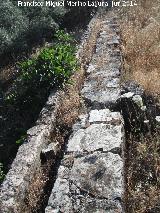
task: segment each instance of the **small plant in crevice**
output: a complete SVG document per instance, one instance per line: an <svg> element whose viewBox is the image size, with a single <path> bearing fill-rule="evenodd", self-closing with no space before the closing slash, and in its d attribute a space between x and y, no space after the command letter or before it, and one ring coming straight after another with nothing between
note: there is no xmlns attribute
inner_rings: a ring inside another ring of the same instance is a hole
<svg viewBox="0 0 160 213"><path fill-rule="evenodd" d="M16 144L19 145L23 144L26 139L26 137L28 136L25 135L21 136L17 141L16 139Z"/></svg>

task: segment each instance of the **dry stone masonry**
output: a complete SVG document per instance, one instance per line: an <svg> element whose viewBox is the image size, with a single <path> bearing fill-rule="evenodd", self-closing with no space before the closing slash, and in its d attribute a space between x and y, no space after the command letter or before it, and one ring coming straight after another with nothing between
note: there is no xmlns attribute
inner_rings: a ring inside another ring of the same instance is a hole
<svg viewBox="0 0 160 213"><path fill-rule="evenodd" d="M4 181L0 188L0 212L5 213L19 213L23 212L23 208L25 204L26 195L27 195L30 184L32 184L32 180L37 170L41 169L42 164L41 159L41 154L52 153L55 157L51 160L56 161L63 145L61 141L51 141L52 135L55 134L55 128L57 128L57 118L58 112L62 102L62 98L66 93L63 91L53 91L50 95L46 104L42 110L40 115L34 127L27 131L27 138L26 142L21 145L8 173L6 176ZM83 55L83 51L85 44L87 44L89 39L91 35L99 14L96 14L89 23L88 28L85 33L85 37L83 39L81 44L78 49L77 57L81 60L81 55ZM51 144L48 146L49 142Z"/></svg>
<svg viewBox="0 0 160 213"><path fill-rule="evenodd" d="M84 100L86 107L85 112L79 116L78 122L73 125L72 132L67 142L64 155L59 167L56 179L49 198L48 204L45 209L45 213L120 213L124 212L123 200L124 192L124 140L123 119L120 112L114 111L117 105L117 101L120 97L120 83L121 53L119 47L119 31L116 18L114 12L107 12L103 17L101 30L97 39L95 51L86 72L86 78L83 87L81 91L81 95ZM0 204L0 212L7 213L21 213L28 187L36 170L41 164L40 154L44 152L46 154L53 150L56 157L60 146L52 141L49 141L50 135L54 128L56 109L59 95L53 93L50 96L46 106L42 111L42 117L37 121L36 126L31 129L27 132L29 137L28 142L23 144L20 148L10 170L7 175L1 187ZM96 19L93 20L89 28L89 33L92 29L91 26L95 24Z"/></svg>
<svg viewBox="0 0 160 213"><path fill-rule="evenodd" d="M115 16L110 12L103 22L101 31L96 45L96 49L91 62L87 70L87 77L85 81L84 86L81 92L82 96L86 102L87 107L87 113L79 116L79 120L73 127L73 132L69 139L66 149L65 154L58 171L57 178L52 191L45 213L79 213L113 213L124 212L123 204L124 186L124 163L123 161L124 141L123 118L119 112L110 111L115 107L117 101L120 97L120 81L121 57L119 47L118 25L117 25Z"/></svg>
<svg viewBox="0 0 160 213"><path fill-rule="evenodd" d="M118 31L118 26L116 23L116 17L106 18L102 23L102 29L99 37L96 44L96 51L93 56L92 60L88 68L87 72L88 76L85 82L84 87L82 90L82 95L93 108L109 107L110 108L114 106L120 95L120 83L119 85L120 77L119 79L121 64L121 56L119 46L118 48L119 42L119 36L117 35Z"/></svg>
<svg viewBox="0 0 160 213"><path fill-rule="evenodd" d="M70 138L67 146L66 153L59 169L57 178L45 212L47 213L62 212L68 213L77 212L91 212L89 213L98 212L122 212L122 207L121 202L123 198L124 189L123 170L123 158L122 160L123 152L124 137L123 128L123 120L119 112L111 112L107 109L103 109L101 110L92 110L88 116L84 115L85 118L88 117L85 121L81 119L78 125L79 127Z"/></svg>

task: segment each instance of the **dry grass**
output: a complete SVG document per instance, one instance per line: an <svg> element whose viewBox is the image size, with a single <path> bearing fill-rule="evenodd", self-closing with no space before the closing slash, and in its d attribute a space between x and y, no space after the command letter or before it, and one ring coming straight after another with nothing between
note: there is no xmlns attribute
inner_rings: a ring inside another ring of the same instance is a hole
<svg viewBox="0 0 160 213"><path fill-rule="evenodd" d="M160 155L159 151L160 147L160 136L158 132L154 134L147 137L142 138L138 140L132 136L129 142L129 148L127 162L126 161L127 171L126 173L127 175L126 179L127 183L127 200L126 198L127 203L126 212L131 213L159 213L160 211Z"/></svg>
<svg viewBox="0 0 160 213"><path fill-rule="evenodd" d="M42 212L42 209L46 204L48 198L48 194L51 190L50 185L51 185L49 179L52 179L53 183L55 178L54 175L54 171L52 171L52 169L54 165L54 160L52 159L48 159L40 168L36 170L35 174L32 179L27 192L25 199L24 204L21 209L18 210L18 212L32 213L37 212Z"/></svg>
<svg viewBox="0 0 160 213"><path fill-rule="evenodd" d="M160 4L159 0L138 0L139 7L124 8L119 12L122 19L120 24L121 28L122 48L124 63L123 81L129 80L133 80L138 83L144 88L146 92L160 99ZM151 132L147 135L142 134L138 138L138 135L131 134L127 142L128 147L127 151L126 170L126 185L127 189L126 198L127 203L126 212L131 213L160 213L160 133L157 129L155 133Z"/></svg>
<svg viewBox="0 0 160 213"><path fill-rule="evenodd" d="M160 95L160 35L160 7L159 0L145 1L147 0L141 0L137 2L139 2L140 6L134 7L130 9L123 9L121 12L122 21L121 24L121 33L123 46L122 47L123 52L124 56L124 68L125 72L123 78L126 79L133 79L144 87L146 91L155 95Z"/></svg>

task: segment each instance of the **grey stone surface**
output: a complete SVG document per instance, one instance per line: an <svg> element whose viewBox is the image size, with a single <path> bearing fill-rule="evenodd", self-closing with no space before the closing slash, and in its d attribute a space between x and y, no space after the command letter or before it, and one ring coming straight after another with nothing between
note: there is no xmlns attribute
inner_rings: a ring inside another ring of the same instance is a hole
<svg viewBox="0 0 160 213"><path fill-rule="evenodd" d="M68 142L68 145L66 149L66 153L59 168L56 182L54 186L45 213L59 212L85 212L106 212L110 213L115 212L124 212L120 202L123 198L124 188L123 169L124 171L123 159L112 150L122 149L124 141L123 124L122 118L119 112L112 112L108 109L104 109L100 110L91 110L88 116L86 114L79 117L90 125L88 126L81 125L79 121L79 128L71 137Z"/></svg>
<svg viewBox="0 0 160 213"><path fill-rule="evenodd" d="M55 99L57 101L57 94L51 93L45 106L42 110L40 118L37 122L37 125L28 130L27 133L28 136L26 142L20 146L16 157L13 162L9 171L5 178L5 179L0 188L0 210L2 209L4 213L11 213L9 212L19 213L24 201L28 187L33 176L37 168L40 167L41 163L40 155L42 151L46 149L49 142L50 142L49 137L53 129L53 124L51 123L51 119L53 123L55 110L53 110L48 112L48 106L52 107L56 105ZM56 143L54 149L54 155L56 151Z"/></svg>
<svg viewBox="0 0 160 213"><path fill-rule="evenodd" d="M135 95L134 94L133 92L126 92L128 93L125 93L119 97L123 98L131 98Z"/></svg>
<svg viewBox="0 0 160 213"><path fill-rule="evenodd" d="M4 213L10 213L12 212L17 213L21 213L21 210L19 210L23 204L28 187L34 173L41 163L40 156L41 152L46 155L50 153L55 155L57 151L57 144L51 147L51 145L48 147L49 140L51 131L53 131L56 117L56 106L58 102L61 91L55 93L54 90L50 95L47 102L45 106L42 110L39 118L34 127L30 129L27 133L28 137L27 142L22 145L19 149L16 157L9 172L8 173L0 189L1 192L0 197L0 210ZM92 28L97 20L97 14L91 21L88 27L87 34L85 34L85 37L77 53L77 57L81 58L81 52L83 52L83 47L86 42L89 38L92 31ZM85 121L80 123L81 127L85 122Z"/></svg>
<svg viewBox="0 0 160 213"><path fill-rule="evenodd" d="M69 140L66 148L66 152L59 168L56 181L49 199L48 205L45 210L46 213L79 213L108 213L123 212L121 200L123 200L124 186L123 174L124 170L123 159L119 154L123 153L123 142L124 138L123 127L123 121L119 112L112 112L108 109L102 110L93 110L86 114L80 116L78 121L73 127L73 133ZM58 96L53 93L50 96L46 105L43 109L35 127L28 130L28 141L21 146L9 172L1 187L0 202L0 208L3 213L21 213L21 207L24 201L27 189L35 171L41 165L40 156L41 152L45 155L49 153L55 155L59 148L57 144L52 144L48 146L51 130L52 132L55 119L55 106L58 100ZM116 34L119 30L114 17L105 18L100 35L97 41L96 50L87 71L88 75L81 93L84 98L92 106L98 108L102 105L111 108L115 105L120 96L119 78L121 66L121 56L119 48L119 36ZM96 17L89 26L89 33L91 32L92 26L96 20ZM81 50L77 53L77 57L81 55Z"/></svg>
<svg viewBox="0 0 160 213"><path fill-rule="evenodd" d="M89 114L89 123L101 122L105 122L105 123L113 121L114 122L122 123L122 117L120 113L118 112L112 112L108 109L103 109L101 110L92 110Z"/></svg>
<svg viewBox="0 0 160 213"><path fill-rule="evenodd" d="M114 196L121 197L123 190L123 182L121 173L122 173L123 168L123 164L122 160L119 155L115 154L109 152L109 153L94 152L94 154L90 154L84 157L79 158L75 158L73 166L71 170L70 179L71 182L81 190L89 193L96 197L101 197L109 199L114 199Z"/></svg>
<svg viewBox="0 0 160 213"><path fill-rule="evenodd" d="M136 104L138 105L136 106L142 107L143 105L143 100L141 96L139 95L134 95L132 98L133 102Z"/></svg>
<svg viewBox="0 0 160 213"><path fill-rule="evenodd" d="M37 137L30 139L30 143L22 145L19 149L18 154L14 161L12 165L12 167L8 173L5 180L2 185L0 191L1 191L0 198L0 205L3 210L3 212L9 212L9 210L12 212L17 212L17 208L21 205L21 203L24 198L30 181L37 166L40 165L40 156L41 148L42 150L45 146L45 142L43 137L44 135L44 131L36 138Z"/></svg>
<svg viewBox="0 0 160 213"><path fill-rule="evenodd" d="M144 94L144 89L138 84L134 81L128 81L123 84L121 89L123 93L130 93L128 92L135 94L133 95L138 95L143 96Z"/></svg>
<svg viewBox="0 0 160 213"><path fill-rule="evenodd" d="M95 212L113 212L117 211L122 212L122 208L119 200L121 200L123 195L123 180L122 176L123 168L123 164L122 160L119 155L111 153L94 152L94 153L83 157L75 158L72 166L69 170L67 167L63 166L60 167L58 173L58 177L56 181L49 200L45 213L57 212Z"/></svg>
<svg viewBox="0 0 160 213"><path fill-rule="evenodd" d="M56 143L51 143L44 149L42 149L41 153L42 151L42 153L47 155L48 153L53 152L55 156L56 154L59 149L59 143L58 142Z"/></svg>
<svg viewBox="0 0 160 213"><path fill-rule="evenodd" d="M99 38L97 39L96 50L95 54L94 54L91 62L87 70L88 76L84 84L84 86L81 92L83 97L87 102L88 103L95 108L100 108L99 106L103 105L107 107L112 107L117 104L116 103L120 95L120 86L119 81L120 83L119 71L121 67L121 59L120 50L118 46L114 46L119 44L119 37L113 29L112 28L111 30L109 26L104 25L100 34ZM113 45L114 49L112 47Z"/></svg>
<svg viewBox="0 0 160 213"><path fill-rule="evenodd" d="M116 148L120 148L121 147L122 139L122 131L121 133L122 126L120 125L112 125L104 124L100 123L102 124L94 124L90 125L87 129L81 129L76 132L74 136L70 139L68 143L67 152L92 152L100 149L104 151L109 151Z"/></svg>
<svg viewBox="0 0 160 213"><path fill-rule="evenodd" d="M86 84L88 85L85 85L82 91L82 93L84 97L87 102L88 103L94 107L97 108L96 105L99 108L100 105L105 105L103 106L109 107L115 105L120 95L120 91L119 88L108 88L105 90L101 89L101 90L97 88L96 89L90 84Z"/></svg>
<svg viewBox="0 0 160 213"><path fill-rule="evenodd" d="M156 116L156 118L155 118L158 124L159 123L160 125L160 116Z"/></svg>
<svg viewBox="0 0 160 213"><path fill-rule="evenodd" d="M157 129L160 129L160 116L156 116L155 119L155 121Z"/></svg>

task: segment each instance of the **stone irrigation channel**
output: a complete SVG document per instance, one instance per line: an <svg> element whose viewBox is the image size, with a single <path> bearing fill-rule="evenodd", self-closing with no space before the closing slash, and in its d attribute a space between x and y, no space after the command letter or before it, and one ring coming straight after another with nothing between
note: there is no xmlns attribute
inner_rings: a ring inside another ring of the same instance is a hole
<svg viewBox="0 0 160 213"><path fill-rule="evenodd" d="M124 152L125 142L123 118L120 112L116 111L117 101L120 97L120 81L121 59L119 31L118 21L113 12L107 12L101 19L101 26L97 37L95 49L89 64L86 70L84 82L80 92L81 97L85 105L85 110L79 114L77 121L73 124L71 133L65 142L62 158L59 162L55 178L51 179L52 189L49 194L47 202L43 210L36 211L22 210L25 197L33 176L34 172L41 162L40 157L41 153L45 151L46 154L52 152L56 155L59 144L54 142L54 137L47 147L46 141L52 126L55 121L54 113L50 112L48 120L39 124L28 131L28 134L30 138L28 143L24 144L20 147L16 158L1 187L0 204L2 213L40 212L51 213L95 213L112 213L125 212L124 197ZM55 95L51 95L48 101L48 105L51 106L55 103ZM96 17L95 20L89 26L96 24ZM48 109L52 110L52 106Z"/></svg>

